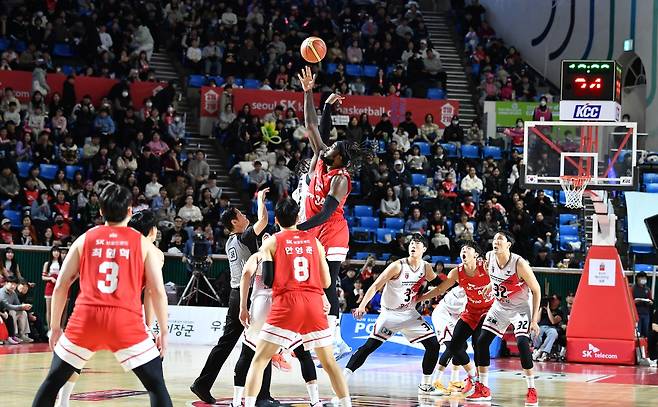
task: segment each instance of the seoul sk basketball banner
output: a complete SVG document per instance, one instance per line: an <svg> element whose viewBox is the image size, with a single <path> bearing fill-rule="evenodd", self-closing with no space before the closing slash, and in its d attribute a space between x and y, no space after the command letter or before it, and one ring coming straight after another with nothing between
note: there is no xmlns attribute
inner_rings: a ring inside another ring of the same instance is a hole
<svg viewBox="0 0 658 407"><path fill-rule="evenodd" d="M356 320L351 313L343 313L341 319L341 334L343 339L354 351L365 343L373 331L378 315L372 314L367 314L360 320ZM424 346L420 343L411 344L400 331L398 332L376 350L379 352L398 355L424 355ZM490 346L490 355L493 359L499 355L502 342L497 336ZM470 337L467 342L468 347L467 352L472 359L473 356L473 349ZM424 317L424 320L432 327L432 323L430 317ZM442 351L446 348L442 345Z"/></svg>
<svg viewBox="0 0 658 407"><path fill-rule="evenodd" d="M426 114L432 114L440 128L444 128L450 124L452 116L459 114L459 102L454 100L431 100L427 99L373 96L365 96L347 95L341 106L336 109L337 114L352 116L358 116L365 112L370 118L371 123L377 123L382 113L386 113L390 116L392 124L396 125L405 119L405 112L410 111L415 122L419 127L423 122ZM249 89L232 89L233 106L235 111L240 111L245 104L250 106L252 114L262 116L273 111L277 105L282 105L284 109L293 108L300 117L303 111L303 92L275 91L269 91ZM220 99L224 88L216 87L202 87L201 92L201 118L217 118L220 112ZM320 93L314 93L315 103L317 107L320 100Z"/></svg>
<svg viewBox="0 0 658 407"><path fill-rule="evenodd" d="M76 96L76 100L80 100L84 95L90 95L94 105L98 106L103 98L107 96L114 85L120 82L114 79L80 76L76 76L74 85ZM13 89L18 100L24 104L28 103L31 97L32 91L32 73L25 71L0 71L0 90L4 91L5 88L9 87ZM152 96L167 85L166 83L158 82L136 82L129 84L130 92L134 107L138 109L142 107L145 99ZM50 95L56 92L61 94L64 81L66 80L66 75L61 74L49 73L46 78L46 80L51 90Z"/></svg>

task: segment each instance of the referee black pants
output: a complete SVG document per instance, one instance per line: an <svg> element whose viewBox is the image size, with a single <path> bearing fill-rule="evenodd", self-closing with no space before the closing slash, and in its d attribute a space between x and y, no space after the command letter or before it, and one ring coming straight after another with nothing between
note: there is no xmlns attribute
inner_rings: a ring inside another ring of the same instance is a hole
<svg viewBox="0 0 658 407"><path fill-rule="evenodd" d="M195 384L202 388L210 390L215 382L222 367L228 358L240 337L244 329L239 319L240 305L240 290L237 288L232 288L230 293L228 310L223 334L211 351L205 364L199 376L195 381ZM269 391L271 379L271 362L264 372L263 383L258 399L266 399L270 397Z"/></svg>

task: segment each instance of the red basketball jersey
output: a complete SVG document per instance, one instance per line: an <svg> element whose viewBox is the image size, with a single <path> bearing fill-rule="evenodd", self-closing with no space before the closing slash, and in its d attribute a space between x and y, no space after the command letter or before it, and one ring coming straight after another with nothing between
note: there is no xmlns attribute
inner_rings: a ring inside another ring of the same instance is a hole
<svg viewBox="0 0 658 407"><path fill-rule="evenodd" d="M339 206L331 216L329 220L343 219L343 207L348 196L351 190L351 178L349 173L346 168L330 169L324 163L321 159L318 159L315 169L314 175L311 179L308 190L308 194L305 201L306 219L307 219L320 212L324 204L326 198L330 191L331 180L334 176L341 175L347 177L348 185L348 192L344 198L339 202Z"/></svg>
<svg viewBox="0 0 658 407"><path fill-rule="evenodd" d="M285 230L275 234L276 240L276 251L274 257L275 276L272 289L274 296L283 294L290 291L301 291L323 293L323 289L320 276L321 271L319 266L321 259L318 251L316 239L308 231L290 230Z"/></svg>
<svg viewBox="0 0 658 407"><path fill-rule="evenodd" d="M464 268L463 264L457 267L458 272L459 286L464 289L467 297L466 312L471 313L480 313L484 312L490 308L495 298L491 295L485 297L483 294L483 290L491 281L483 260L477 260L477 265L476 274L473 276L468 276Z"/></svg>
<svg viewBox="0 0 658 407"><path fill-rule="evenodd" d="M141 315L142 311L141 298L141 291L145 284L144 271L144 261L142 257L141 234L130 227L108 226L98 226L86 231L80 261L80 293L76 301L77 304L87 305L117 307L136 312Z"/></svg>

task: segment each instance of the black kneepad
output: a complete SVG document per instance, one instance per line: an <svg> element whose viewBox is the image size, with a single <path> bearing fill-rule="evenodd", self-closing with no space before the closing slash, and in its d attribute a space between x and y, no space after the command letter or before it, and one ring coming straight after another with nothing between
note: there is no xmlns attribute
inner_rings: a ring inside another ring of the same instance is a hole
<svg viewBox="0 0 658 407"><path fill-rule="evenodd" d="M534 365L532 358L532 353L530 347L530 341L528 337L524 336L518 336L516 340L517 340L517 345L519 349L520 356L521 362L523 369L532 369Z"/></svg>

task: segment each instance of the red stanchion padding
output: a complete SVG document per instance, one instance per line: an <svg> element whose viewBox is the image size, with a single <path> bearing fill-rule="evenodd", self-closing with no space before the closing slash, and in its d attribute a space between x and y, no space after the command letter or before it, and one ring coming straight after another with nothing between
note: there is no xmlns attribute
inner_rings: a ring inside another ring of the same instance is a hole
<svg viewBox="0 0 658 407"><path fill-rule="evenodd" d="M635 364L635 337L636 314L634 305L617 251L614 246L592 246L589 250L571 312L567 329L567 357L568 361L595 363L622 364Z"/></svg>
<svg viewBox="0 0 658 407"><path fill-rule="evenodd" d="M5 323L1 322L3 323L0 323L0 340L4 340L8 339L8 332Z"/></svg>

